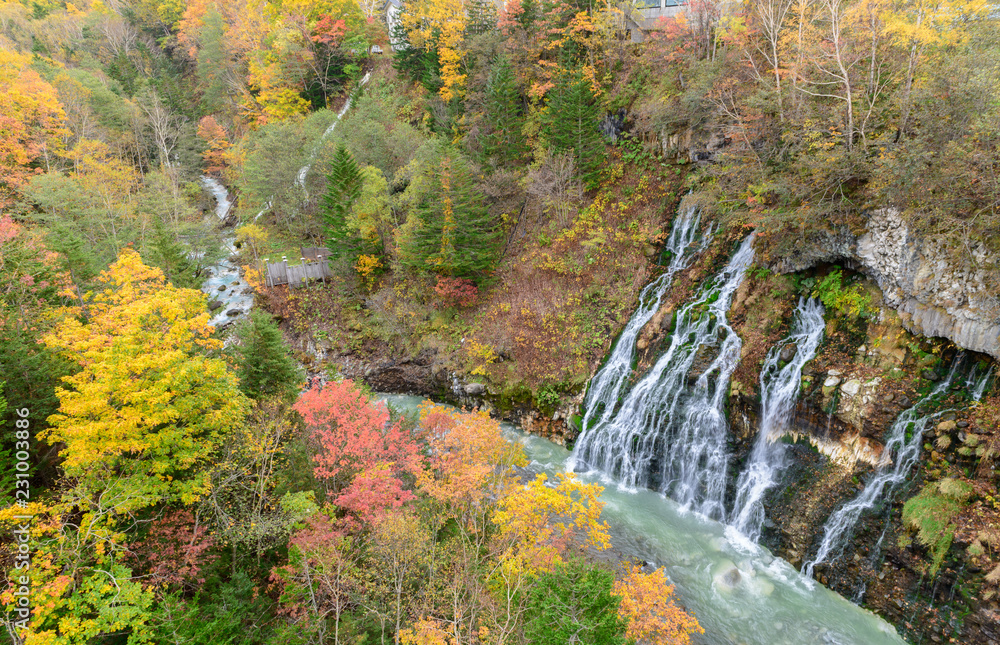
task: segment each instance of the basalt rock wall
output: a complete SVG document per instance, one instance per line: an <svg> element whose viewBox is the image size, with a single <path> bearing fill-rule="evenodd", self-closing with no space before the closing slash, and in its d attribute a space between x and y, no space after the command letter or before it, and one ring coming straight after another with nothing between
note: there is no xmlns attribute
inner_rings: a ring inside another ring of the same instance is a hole
<svg viewBox="0 0 1000 645"><path fill-rule="evenodd" d="M883 293L885 304L899 313L905 327L914 333L925 336L947 338L960 347L982 352L1000 360L1000 302L995 295L997 262L982 245L974 244L957 249L941 240L922 237L914 233L895 209L883 209L870 212L865 230L860 236L847 231L818 231L807 237L799 247L776 262L771 268L781 274L801 271L819 264L839 262L867 275L875 281Z"/></svg>

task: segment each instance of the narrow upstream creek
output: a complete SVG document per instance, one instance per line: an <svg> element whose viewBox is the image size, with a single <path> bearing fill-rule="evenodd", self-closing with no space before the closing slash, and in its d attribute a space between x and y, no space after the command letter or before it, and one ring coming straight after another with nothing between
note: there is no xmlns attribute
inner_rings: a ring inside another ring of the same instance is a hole
<svg viewBox="0 0 1000 645"><path fill-rule="evenodd" d="M592 472L579 475L586 481L599 481L605 488L601 498L605 505L602 517L610 524L614 548L626 556L664 566L681 602L694 613L707 633L695 639L697 643L715 645L873 645L906 643L891 625L795 570L790 564L753 544L734 529L695 513L682 511L677 503L658 493L646 490L628 491L608 479ZM513 425L503 424L510 439L521 442L531 463L530 471L549 474L569 470L570 451L544 439L523 433ZM424 399L416 396L382 394L377 397L403 412L413 412Z"/></svg>

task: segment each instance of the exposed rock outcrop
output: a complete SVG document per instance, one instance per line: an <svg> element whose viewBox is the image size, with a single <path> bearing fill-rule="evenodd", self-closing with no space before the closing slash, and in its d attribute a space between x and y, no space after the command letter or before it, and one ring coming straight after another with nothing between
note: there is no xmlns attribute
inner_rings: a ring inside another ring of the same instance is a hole
<svg viewBox="0 0 1000 645"><path fill-rule="evenodd" d="M990 289L997 268L996 261L981 245L973 244L959 254L940 240L921 237L913 232L894 208L871 211L864 234L856 235L846 230L817 232L770 268L781 273L801 271L821 263L840 262L867 275L877 283L883 294L885 304L899 312L903 324L912 332L930 337L944 337L964 348L985 353L1000 360L1000 302Z"/></svg>

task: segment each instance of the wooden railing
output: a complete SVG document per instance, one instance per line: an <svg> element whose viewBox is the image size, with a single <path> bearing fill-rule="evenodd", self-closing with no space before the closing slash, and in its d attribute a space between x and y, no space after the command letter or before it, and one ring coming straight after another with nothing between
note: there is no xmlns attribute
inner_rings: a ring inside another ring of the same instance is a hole
<svg viewBox="0 0 1000 645"><path fill-rule="evenodd" d="M329 264L330 251L322 247L300 248L300 264L289 266L287 257L283 257L281 262L271 262L265 257L266 273L266 283L268 287L286 285L296 288L303 286L312 280L325 280L333 276Z"/></svg>

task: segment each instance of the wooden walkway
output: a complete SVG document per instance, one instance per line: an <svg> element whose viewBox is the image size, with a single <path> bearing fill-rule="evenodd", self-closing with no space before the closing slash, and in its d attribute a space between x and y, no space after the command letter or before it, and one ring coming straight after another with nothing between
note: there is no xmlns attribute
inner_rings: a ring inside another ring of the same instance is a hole
<svg viewBox="0 0 1000 645"><path fill-rule="evenodd" d="M300 249L300 258L301 264L290 266L284 257L280 263L266 262L266 283L268 287L287 285L294 288L302 287L312 280L325 280L333 276L329 264L330 250L322 247L309 247Z"/></svg>

